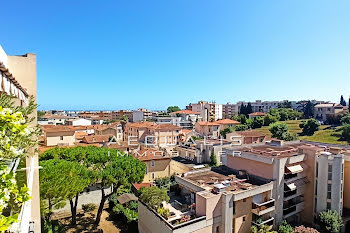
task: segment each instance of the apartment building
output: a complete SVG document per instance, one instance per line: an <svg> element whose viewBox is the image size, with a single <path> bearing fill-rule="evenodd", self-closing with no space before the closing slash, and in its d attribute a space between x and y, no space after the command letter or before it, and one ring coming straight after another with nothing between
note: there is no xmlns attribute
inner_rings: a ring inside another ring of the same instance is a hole
<svg viewBox="0 0 350 233"><path fill-rule="evenodd" d="M236 115L240 114L239 113L239 108L238 104L227 103L225 104L224 104L222 108L223 110L223 118L230 119Z"/></svg>
<svg viewBox="0 0 350 233"><path fill-rule="evenodd" d="M126 116L128 120L128 122L133 122L133 111L127 110L120 110L118 111L114 111L110 114L112 114L112 119L115 120L122 120L124 115L125 116Z"/></svg>
<svg viewBox="0 0 350 233"><path fill-rule="evenodd" d="M18 105L25 106L28 104L29 96L33 96L35 103L37 98L36 75L36 54L28 53L24 55L7 55L0 45L0 92L7 95L11 95L15 97L15 104ZM13 232L28 232L28 230L35 230L35 232L41 232L40 203L38 161L38 157L33 148L33 152L32 155L26 158L26 164L27 186L30 190L31 200L27 201L21 210L18 221L12 229ZM31 124L34 128L37 124L37 113L35 110L31 116L35 119Z"/></svg>
<svg viewBox="0 0 350 233"><path fill-rule="evenodd" d="M324 104L319 104L315 105L314 110L314 118L315 118L324 122L327 121L327 117L332 116L336 116L334 115L341 113L343 110L344 112L344 106L340 105L341 104L330 103L326 103Z"/></svg>
<svg viewBox="0 0 350 233"><path fill-rule="evenodd" d="M271 192L273 187L273 181L250 175L243 171L239 171L228 168L224 166L219 167L202 169L188 172L181 176L176 176L176 180L178 184L177 190L173 195L171 192L169 203L162 202L163 207L169 210L171 214L167 219L161 216L154 210L140 201L138 209L139 217L138 223L140 233L212 233L246 233L251 232L251 226L264 224L272 227L274 220L272 215L275 208L274 201L271 196Z"/></svg>
<svg viewBox="0 0 350 233"><path fill-rule="evenodd" d="M343 214L343 209L348 209L350 204L349 199L342 199L350 194L350 181L344 178L344 172L350 173L350 171L347 163L350 159L350 151L340 148L313 145L297 141L293 142L286 142L273 140L269 141L271 142L239 146L234 147L229 149L225 149L225 156L223 160L223 164L234 169L238 168L246 171L251 174L274 180L274 187L272 192L272 196L275 200L276 204L275 215L276 223L279 224L284 220L292 224L309 224L314 225L319 212L329 209L338 211L338 213Z"/></svg>
<svg viewBox="0 0 350 233"><path fill-rule="evenodd" d="M242 144L247 144L260 143L264 142L269 139L266 135L258 131L252 130L248 130L244 131L237 131L227 134L226 135L226 139L233 142L234 141L239 142Z"/></svg>
<svg viewBox="0 0 350 233"><path fill-rule="evenodd" d="M214 102L200 101L197 103L191 103L185 108L188 110L194 111L195 112L199 112L201 117L203 121L215 121L223 118L223 108L222 104L218 104Z"/></svg>
<svg viewBox="0 0 350 233"><path fill-rule="evenodd" d="M171 124L157 124L153 122L139 122L135 123L128 123L125 127L124 140L133 143L139 143L146 144L150 146L169 147L174 146L178 143L180 139L180 135L182 132L182 128Z"/></svg>
<svg viewBox="0 0 350 233"><path fill-rule="evenodd" d="M238 110L239 113L240 111L241 104L246 105L249 103L251 104L253 112L262 112L267 113L270 109L274 109L278 108L278 106L282 103L287 101L288 100L280 101L265 101L257 100L254 102L245 102L241 101L236 103Z"/></svg>

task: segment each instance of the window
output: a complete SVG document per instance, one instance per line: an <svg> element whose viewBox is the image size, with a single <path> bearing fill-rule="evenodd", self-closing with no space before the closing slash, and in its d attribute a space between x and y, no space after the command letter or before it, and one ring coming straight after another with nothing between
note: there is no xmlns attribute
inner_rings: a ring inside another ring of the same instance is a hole
<svg viewBox="0 0 350 233"><path fill-rule="evenodd" d="M332 180L332 164L329 164L328 167L328 180Z"/></svg>
<svg viewBox="0 0 350 233"><path fill-rule="evenodd" d="M216 233L220 233L220 229L218 225L216 228Z"/></svg>
<svg viewBox="0 0 350 233"><path fill-rule="evenodd" d="M156 178L155 177L155 174L153 172L152 174L152 179Z"/></svg>
<svg viewBox="0 0 350 233"><path fill-rule="evenodd" d="M245 199L244 197L243 202L246 202L246 198Z"/></svg>
<svg viewBox="0 0 350 233"><path fill-rule="evenodd" d="M316 180L315 187L315 194L317 197L317 193L318 183Z"/></svg>
<svg viewBox="0 0 350 233"><path fill-rule="evenodd" d="M331 203L329 202L327 202L327 209L330 210L331 210Z"/></svg>
<svg viewBox="0 0 350 233"><path fill-rule="evenodd" d="M246 220L246 216L243 216L243 222L247 221Z"/></svg>
<svg viewBox="0 0 350 233"><path fill-rule="evenodd" d="M317 213L317 198L315 198L314 208L314 212Z"/></svg>
<svg viewBox="0 0 350 233"><path fill-rule="evenodd" d="M63 140L63 136L60 136L60 140Z"/></svg>
<svg viewBox="0 0 350 233"><path fill-rule="evenodd" d="M318 162L316 162L316 179L318 176Z"/></svg>
<svg viewBox="0 0 350 233"><path fill-rule="evenodd" d="M146 165L145 174L148 174L148 167Z"/></svg>
<svg viewBox="0 0 350 233"><path fill-rule="evenodd" d="M327 191L327 199L331 199L331 193L332 185L330 184L328 184Z"/></svg>
<svg viewBox="0 0 350 233"><path fill-rule="evenodd" d="M151 165L153 168L155 165L155 161L152 160Z"/></svg>

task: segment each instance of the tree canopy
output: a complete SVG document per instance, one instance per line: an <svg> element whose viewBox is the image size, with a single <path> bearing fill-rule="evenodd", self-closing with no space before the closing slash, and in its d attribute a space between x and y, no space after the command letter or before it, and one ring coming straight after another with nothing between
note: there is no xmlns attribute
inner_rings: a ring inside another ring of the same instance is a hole
<svg viewBox="0 0 350 233"><path fill-rule="evenodd" d="M296 139L296 135L293 135L289 133L289 129L287 125L288 124L286 124L282 122L277 122L270 125L269 130L271 133L273 138L277 138L278 139L287 141L291 141Z"/></svg>
<svg viewBox="0 0 350 233"><path fill-rule="evenodd" d="M182 110L177 106L170 106L167 108L167 112L170 113Z"/></svg>
<svg viewBox="0 0 350 233"><path fill-rule="evenodd" d="M145 172L145 165L138 160L117 150L100 147L90 146L86 147L60 148L51 149L43 153L40 157L41 161L52 159L63 159L69 161L76 161L82 164L90 170L95 180L95 184L101 191L101 199L96 218L96 223L99 223L103 208L103 206L107 198L115 193L120 187L127 187L129 188L132 183L137 183L142 182ZM113 187L111 194L105 194L105 188L109 187Z"/></svg>
<svg viewBox="0 0 350 233"><path fill-rule="evenodd" d="M156 186L151 186L153 187L145 188L141 188L140 192L141 192L140 200L152 208L156 210L160 207L161 207L161 203L164 201L168 202L170 199L167 193L167 189L165 188L159 188Z"/></svg>
<svg viewBox="0 0 350 233"><path fill-rule="evenodd" d="M305 135L311 136L312 135L317 131L320 129L320 125L319 121L318 121L314 119L309 119L309 120L301 122L299 125L300 128L302 128L302 134Z"/></svg>

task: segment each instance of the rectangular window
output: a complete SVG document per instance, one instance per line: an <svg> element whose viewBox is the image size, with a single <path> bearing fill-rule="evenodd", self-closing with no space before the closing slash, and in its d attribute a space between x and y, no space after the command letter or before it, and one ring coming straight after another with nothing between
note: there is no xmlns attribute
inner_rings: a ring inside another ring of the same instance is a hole
<svg viewBox="0 0 350 233"><path fill-rule="evenodd" d="M155 165L155 161L152 160L151 164L153 168Z"/></svg>
<svg viewBox="0 0 350 233"><path fill-rule="evenodd" d="M318 162L316 162L316 177L318 177Z"/></svg>
<svg viewBox="0 0 350 233"><path fill-rule="evenodd" d="M327 202L327 209L330 210L331 210L331 203L329 202Z"/></svg>
<svg viewBox="0 0 350 233"><path fill-rule="evenodd" d="M63 136L60 136L60 140L63 140Z"/></svg>
<svg viewBox="0 0 350 233"><path fill-rule="evenodd" d="M155 174L153 172L152 174L152 179L156 178L155 177Z"/></svg>
<svg viewBox="0 0 350 233"><path fill-rule="evenodd" d="M331 193L332 185L330 184L328 184L327 193L327 199L331 199L331 195L332 191Z"/></svg>

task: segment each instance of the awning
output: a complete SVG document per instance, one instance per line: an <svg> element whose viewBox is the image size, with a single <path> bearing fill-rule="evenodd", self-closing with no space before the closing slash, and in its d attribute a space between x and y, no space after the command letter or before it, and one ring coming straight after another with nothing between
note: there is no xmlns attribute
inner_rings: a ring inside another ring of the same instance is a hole
<svg viewBox="0 0 350 233"><path fill-rule="evenodd" d="M297 165L291 166L287 166L287 170L288 170L293 174L299 173L303 171L303 167L299 164Z"/></svg>
<svg viewBox="0 0 350 233"><path fill-rule="evenodd" d="M306 185L308 183L309 183L308 179L305 177L300 179L293 181L295 182L287 183L286 182L287 187L292 191L299 187Z"/></svg>
<svg viewBox="0 0 350 233"><path fill-rule="evenodd" d="M292 191L293 191L297 188L295 184L293 183L289 184L287 184L288 188Z"/></svg>
<svg viewBox="0 0 350 233"><path fill-rule="evenodd" d="M129 193L125 193L125 194L120 195L117 199L120 204L122 204L122 205L131 201L136 201L139 199L133 194Z"/></svg>

